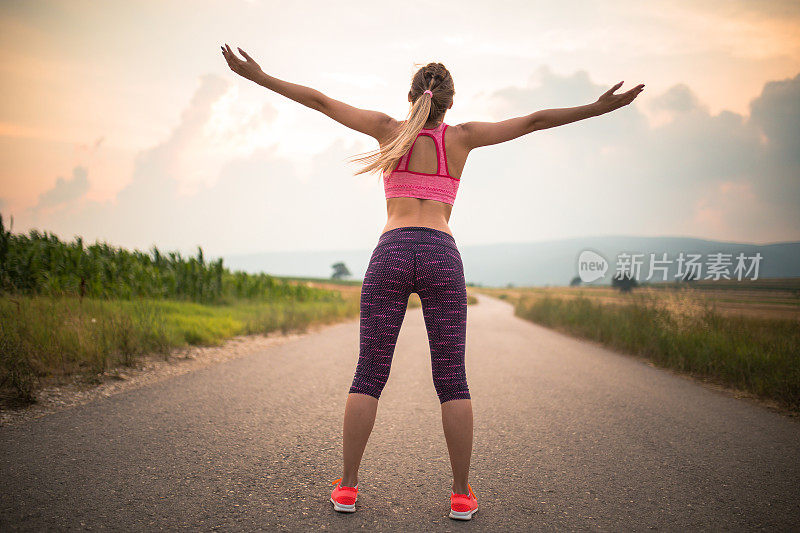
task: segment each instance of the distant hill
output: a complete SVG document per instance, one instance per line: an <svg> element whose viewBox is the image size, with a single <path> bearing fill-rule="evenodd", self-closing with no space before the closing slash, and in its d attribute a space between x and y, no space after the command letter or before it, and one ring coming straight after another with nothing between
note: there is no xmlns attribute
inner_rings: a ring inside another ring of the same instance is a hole
<svg viewBox="0 0 800 533"><path fill-rule="evenodd" d="M644 254L640 280L644 281L648 273L650 253L654 253L659 260L664 252L669 260L668 279L672 281L677 270L676 260L680 252L702 255L703 270L700 277L705 277L709 253L732 254L734 259L741 252L748 258L760 252L759 278L777 278L800 277L800 242L788 242L758 245L678 237L601 236L528 243L505 243L485 245L459 245L464 265L467 282L487 286L504 286L511 284L518 286L567 285L577 274L577 259L582 250L591 250L603 256L609 262L609 272L597 284L608 284L616 268L616 260L619 253ZM332 272L331 265L342 260L353 274L353 279L362 279L372 251L372 249L325 251L273 252L224 256L224 263L229 269L251 272L263 271L274 275L306 277L329 277Z"/></svg>

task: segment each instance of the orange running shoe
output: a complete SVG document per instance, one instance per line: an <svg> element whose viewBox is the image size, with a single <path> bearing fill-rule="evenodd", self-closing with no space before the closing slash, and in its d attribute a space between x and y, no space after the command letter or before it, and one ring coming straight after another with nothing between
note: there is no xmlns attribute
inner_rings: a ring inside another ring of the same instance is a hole
<svg viewBox="0 0 800 533"><path fill-rule="evenodd" d="M478 503L470 484L468 483L469 494L456 494L451 489L451 510L449 516L451 518L459 520L471 520L472 516L478 509Z"/></svg>
<svg viewBox="0 0 800 533"><path fill-rule="evenodd" d="M358 482L355 487L348 487L340 485L341 478L333 480L332 484L338 484L333 490L331 496L331 501L336 511L352 513L356 511L355 506L358 490Z"/></svg>

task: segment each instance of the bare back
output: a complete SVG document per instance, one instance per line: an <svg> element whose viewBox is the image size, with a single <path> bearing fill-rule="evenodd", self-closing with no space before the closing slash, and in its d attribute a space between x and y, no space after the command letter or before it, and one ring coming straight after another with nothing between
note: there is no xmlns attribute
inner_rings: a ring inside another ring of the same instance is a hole
<svg viewBox="0 0 800 533"><path fill-rule="evenodd" d="M381 233L398 227L417 226L429 227L440 230L452 235L448 223L453 205L435 200L403 197L387 198L387 222ZM460 179L469 151L463 140L462 130L459 125L447 127L443 140L446 146L447 168L453 177ZM409 159L408 170L419 172L433 173L437 171L437 156L435 144L431 138L423 136L418 138ZM382 147L388 141L384 140L380 143ZM396 126L402 125L398 120Z"/></svg>

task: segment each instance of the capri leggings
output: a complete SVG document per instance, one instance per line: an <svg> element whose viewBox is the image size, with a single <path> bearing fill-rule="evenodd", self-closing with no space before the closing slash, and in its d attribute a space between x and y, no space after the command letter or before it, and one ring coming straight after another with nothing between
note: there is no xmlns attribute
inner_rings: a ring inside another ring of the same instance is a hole
<svg viewBox="0 0 800 533"><path fill-rule="evenodd" d="M470 399L465 370L465 350L467 299L463 265L454 238L446 232L426 227L409 226L392 229L382 234L373 252L363 281L360 304L360 351L353 381L349 392L367 394L378 399L388 379L396 341L406 312L409 297L412 292L419 294L431 353L433 383L440 403L456 399Z"/></svg>

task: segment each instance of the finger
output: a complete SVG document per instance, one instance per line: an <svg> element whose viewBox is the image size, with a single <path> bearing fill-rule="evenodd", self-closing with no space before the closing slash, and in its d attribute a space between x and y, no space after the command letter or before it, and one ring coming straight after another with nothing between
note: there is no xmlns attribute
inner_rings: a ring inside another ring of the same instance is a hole
<svg viewBox="0 0 800 533"><path fill-rule="evenodd" d="M225 46L221 46L222 52L223 55L226 61L229 66L233 66L232 65L228 52L224 47Z"/></svg>
<svg viewBox="0 0 800 533"><path fill-rule="evenodd" d="M233 60L240 61L239 59L231 49L229 45L226 42L226 45L225 45L228 51L228 53Z"/></svg>
<svg viewBox="0 0 800 533"><path fill-rule="evenodd" d="M644 87L644 84L640 84L636 86L628 91L627 92L628 94L633 93L637 93L642 91Z"/></svg>
<svg viewBox="0 0 800 533"><path fill-rule="evenodd" d="M620 81L620 82L611 87L609 90L604 93L604 95L609 95L613 94L615 90L616 90L622 85L624 81Z"/></svg>
<svg viewBox="0 0 800 533"><path fill-rule="evenodd" d="M225 58L229 68L235 72L238 72L239 68L239 64L240 62L235 58L231 58L228 52L226 50L225 54Z"/></svg>
<svg viewBox="0 0 800 533"><path fill-rule="evenodd" d="M237 47L237 48L242 55L249 61L254 61L244 50L239 47Z"/></svg>

